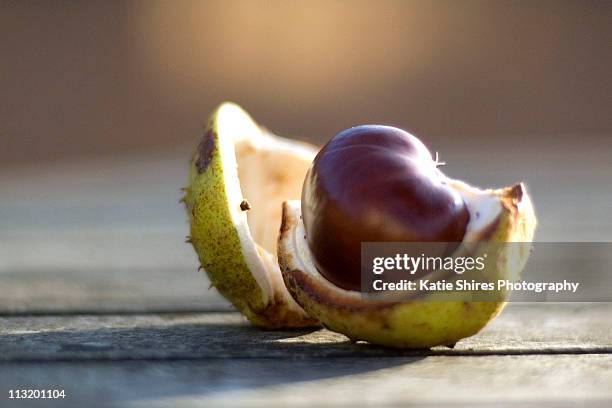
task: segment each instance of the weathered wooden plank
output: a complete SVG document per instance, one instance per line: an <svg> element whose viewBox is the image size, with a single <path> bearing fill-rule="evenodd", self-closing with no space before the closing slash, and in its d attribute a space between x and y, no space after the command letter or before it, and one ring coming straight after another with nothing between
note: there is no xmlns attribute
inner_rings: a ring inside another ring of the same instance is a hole
<svg viewBox="0 0 612 408"><path fill-rule="evenodd" d="M189 229L183 207L179 202L187 175L189 155L181 157L147 155L103 160L89 159L79 162L55 164L3 170L0 174L0 313L30 312L121 311L228 309L229 305L214 290L208 291L209 281L196 271L199 264L192 248L184 242Z"/></svg>
<svg viewBox="0 0 612 408"><path fill-rule="evenodd" d="M154 228L168 228L184 233L185 229L185 217L182 207L178 202L181 194L179 190L186 183L188 155L144 155L109 159L85 160L46 166L43 172L39 165L25 168L3 169L0 175L0 232L29 230L37 232L70 230L86 226L116 228L141 232ZM540 220L538 239L542 241L611 241L610 229L612 220L607 214L612 192L606 188L612 175L612 168L609 164L610 139L603 145L581 145L569 150L551 144L528 148L517 145L509 139L506 144L488 145L470 145L471 141L462 139L448 145L442 154L448 174L484 186L500 186L523 180L527 182L533 195Z"/></svg>
<svg viewBox="0 0 612 408"><path fill-rule="evenodd" d="M31 272L13 271L2 276L0 287L0 314L11 315L17 314L80 313L113 313L203 311L227 311L234 310L231 304L221 297L215 289L210 289L207 277L193 270L177 269L139 269L133 268L127 271L111 269L103 270L52 270Z"/></svg>
<svg viewBox="0 0 612 408"><path fill-rule="evenodd" d="M324 330L280 331L263 331L250 327L238 313L212 313L141 315L19 317L0 318L0 360L15 361L106 359L172 359L357 357L368 357L415 355L454 355L580 353L612 353L612 304L566 305L536 305L528 306L512 305L479 335L460 341L454 349L441 347L428 351L396 351L362 343L352 344L344 336Z"/></svg>
<svg viewBox="0 0 612 408"><path fill-rule="evenodd" d="M165 407L239 406L244 407L282 407L289 406L312 407L342 406L359 407L411 406L420 407L573 407L578 406L609 407L612 401L612 355L539 355L535 356L496 356L462 357L436 356L423 357L321 358L296 360L276 359L258 359L145 362L64 362L49 364L23 363L4 364L0 369L0 388L4 394L2 403L8 406L52 406L71 407L94 406ZM7 401L6 390L15 388L65 389L68 398L58 401Z"/></svg>
<svg viewBox="0 0 612 408"><path fill-rule="evenodd" d="M211 310L231 310L230 305L214 289L209 290L210 283L205 274L197 270L199 263L192 248L184 242L184 233L164 230L149 230L145 232L136 232L132 230L108 229L102 227L98 229L85 228L72 231L47 231L41 234L30 231L0 233L0 313L41 312L93 312Z"/></svg>
<svg viewBox="0 0 612 408"><path fill-rule="evenodd" d="M208 291L208 281L196 272L198 262L190 246L183 242L188 229L183 209L178 200L186 177L187 157L163 156L144 156L105 160L93 160L49 166L43 171L37 167L2 171L0 177L0 313L43 312L117 312L208 310L230 309L229 305L213 290ZM490 151L457 146L444 155L450 173L482 185L502 185L525 177L533 193L540 220L537 238L542 241L611 241L612 221L608 209L612 196L612 190L601 187L608 185L612 174L606 150L589 148L575 152L548 150L546 155L513 147ZM573 275L574 269L550 266L559 277Z"/></svg>
<svg viewBox="0 0 612 408"><path fill-rule="evenodd" d="M0 233L0 313L69 312L119 312L232 310L231 306L213 289L209 291L209 282L205 274L197 271L198 261L192 248L183 242L183 236L169 231L149 231L145 234L127 230L84 229L75 231L51 231L42 235L31 232ZM557 249L537 247L525 271L525 277L540 281L575 281L577 267L587 260L599 266L612 265L611 244L575 244ZM610 300L611 275L588 273L583 269L580 279L583 284L592 283L586 300Z"/></svg>

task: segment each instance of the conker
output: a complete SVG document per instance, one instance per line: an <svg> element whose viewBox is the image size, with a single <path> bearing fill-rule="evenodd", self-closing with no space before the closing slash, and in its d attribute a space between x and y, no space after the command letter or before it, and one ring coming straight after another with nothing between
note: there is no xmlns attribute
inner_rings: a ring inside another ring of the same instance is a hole
<svg viewBox="0 0 612 408"><path fill-rule="evenodd" d="M429 151L420 140L403 130L389 126L367 125L344 130L331 139L317 155L307 174L302 193L302 212L307 241L318 271L335 285L348 290L361 290L361 242L462 242L470 216L462 198L447 182L447 178L438 168Z"/></svg>

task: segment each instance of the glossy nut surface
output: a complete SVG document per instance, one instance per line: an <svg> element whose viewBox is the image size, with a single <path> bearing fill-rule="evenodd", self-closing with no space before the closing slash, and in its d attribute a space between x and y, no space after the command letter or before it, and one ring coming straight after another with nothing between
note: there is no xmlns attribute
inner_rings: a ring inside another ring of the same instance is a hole
<svg viewBox="0 0 612 408"><path fill-rule="evenodd" d="M460 195L447 184L447 178L438 168L430 153L420 140L403 130L387 126L367 125L348 129L339 133L326 144L316 157L306 177L302 194L302 213L308 244L319 272L327 279L342 289L361 290L361 242L462 242L469 219L469 214Z"/></svg>

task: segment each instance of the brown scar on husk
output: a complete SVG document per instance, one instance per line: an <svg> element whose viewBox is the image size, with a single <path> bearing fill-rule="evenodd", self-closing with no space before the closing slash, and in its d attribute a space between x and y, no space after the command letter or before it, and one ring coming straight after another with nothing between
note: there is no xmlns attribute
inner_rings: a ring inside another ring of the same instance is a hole
<svg viewBox="0 0 612 408"><path fill-rule="evenodd" d="M507 207L512 208L516 210L527 194L527 188L524 182L519 182L503 190L501 196L502 201Z"/></svg>
<svg viewBox="0 0 612 408"><path fill-rule="evenodd" d="M197 152L198 156L195 162L195 166L200 174L206 170L210 163L212 159L213 154L215 147L215 143L213 131L210 127L205 133L197 148Z"/></svg>
<svg viewBox="0 0 612 408"><path fill-rule="evenodd" d="M520 202L526 192L526 187L524 183L520 182L521 183L517 183L510 187L509 196L516 200Z"/></svg>
<svg viewBox="0 0 612 408"><path fill-rule="evenodd" d="M311 317L303 315L296 311L289 309L286 301L283 297L275 295L274 297L274 301L257 314L269 323L268 324L260 327L267 330L276 330L284 328L299 328L320 327L319 321ZM275 324L271 324L271 322L276 322Z"/></svg>
<svg viewBox="0 0 612 408"><path fill-rule="evenodd" d="M283 202L282 209L282 214L280 230L280 235L279 240L282 240L287 234L295 225L295 222L292 217L288 216L289 206L288 202Z"/></svg>
<svg viewBox="0 0 612 408"><path fill-rule="evenodd" d="M251 206L249 202L245 199L240 203L240 209L243 211L247 211L251 209Z"/></svg>

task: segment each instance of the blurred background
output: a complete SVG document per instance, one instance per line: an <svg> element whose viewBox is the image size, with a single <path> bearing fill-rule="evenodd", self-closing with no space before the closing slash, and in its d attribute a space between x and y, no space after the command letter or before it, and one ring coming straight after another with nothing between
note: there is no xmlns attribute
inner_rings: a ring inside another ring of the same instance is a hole
<svg viewBox="0 0 612 408"><path fill-rule="evenodd" d="M610 211L612 168L612 1L355 1L239 1L23 2L0 0L0 281L0 310L40 310L48 308L112 308L115 303L143 309L153 302L170 307L201 306L201 294L208 285L195 271L197 260L183 240L188 228L178 198L186 177L188 161L209 112L222 101L231 100L244 106L259 121L277 133L321 144L343 128L366 123L392 124L412 131L447 162L446 173L485 186L500 186L524 179L530 187L540 216L539 241L611 241L612 235ZM213 296L211 302L224 308L223 301Z"/></svg>
<svg viewBox="0 0 612 408"><path fill-rule="evenodd" d="M460 146L466 140L488 141L510 136L520 145L536 138L553 145L559 137L585 135L611 136L612 122L610 112L612 93L612 4L607 1L355 1L177 1L115 2L0 2L0 50L4 60L0 66L0 132L2 143L0 167L96 156L149 152L182 153L189 151L209 111L223 99L243 104L254 116L278 132L322 143L341 129L358 123L381 122L405 126L443 150L447 139Z"/></svg>

